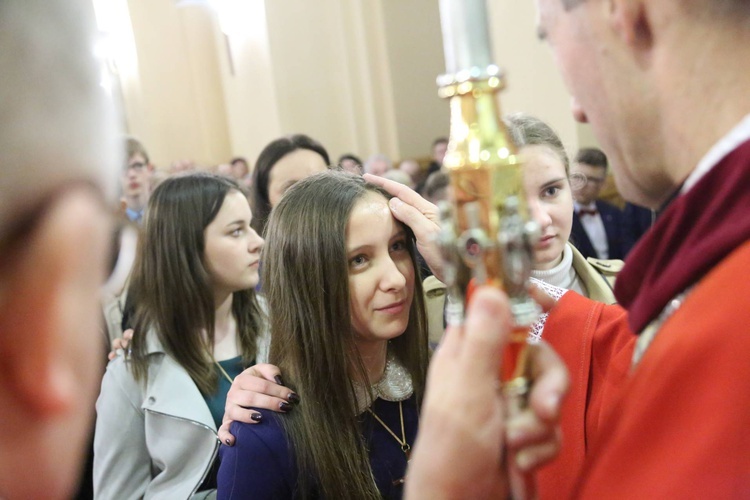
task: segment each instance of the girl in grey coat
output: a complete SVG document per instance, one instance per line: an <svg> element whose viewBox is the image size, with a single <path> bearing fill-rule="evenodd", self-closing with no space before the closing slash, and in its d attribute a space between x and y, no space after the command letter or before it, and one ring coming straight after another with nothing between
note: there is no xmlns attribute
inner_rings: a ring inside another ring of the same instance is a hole
<svg viewBox="0 0 750 500"><path fill-rule="evenodd" d="M167 179L152 193L128 293L134 298L132 351L128 357L118 356L107 368L97 405L94 474L95 497L104 499L153 498L206 498L215 495L214 463L219 445L216 431L221 422L227 392L234 377L246 367L266 358L267 343L265 314L253 291L258 282L258 266L263 239L251 228L252 213L246 198L233 180L208 174L193 174Z"/></svg>

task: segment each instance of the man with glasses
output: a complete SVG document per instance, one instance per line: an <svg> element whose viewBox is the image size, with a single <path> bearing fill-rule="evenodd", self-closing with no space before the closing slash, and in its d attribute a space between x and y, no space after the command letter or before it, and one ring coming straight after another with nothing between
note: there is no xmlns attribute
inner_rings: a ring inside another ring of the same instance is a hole
<svg viewBox="0 0 750 500"><path fill-rule="evenodd" d="M150 163L148 154L141 142L132 137L126 137L127 164L122 178L123 194L125 205L125 213L129 220L138 224L142 223L145 208L147 205L151 190L151 180L153 172L153 167Z"/></svg>
<svg viewBox="0 0 750 500"><path fill-rule="evenodd" d="M0 455L0 499L69 498L75 490L91 427L102 368L101 315L98 292L105 278L112 207L104 204L115 201L118 150L109 100L99 83L100 69L94 60L93 7L89 0L5 0L0 3L0 235Z"/></svg>
<svg viewBox="0 0 750 500"><path fill-rule="evenodd" d="M574 210L573 223L570 239L585 258L608 259L623 259L628 249L624 240L622 212L615 206L598 199L601 190L606 180L607 170L607 157L601 150L594 148L582 148L577 154L571 166L571 177L577 182L573 182Z"/></svg>

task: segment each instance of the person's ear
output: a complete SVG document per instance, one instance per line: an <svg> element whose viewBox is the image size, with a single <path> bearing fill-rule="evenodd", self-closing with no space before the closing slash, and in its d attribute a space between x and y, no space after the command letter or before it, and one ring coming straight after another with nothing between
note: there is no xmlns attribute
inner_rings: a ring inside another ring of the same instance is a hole
<svg viewBox="0 0 750 500"><path fill-rule="evenodd" d="M101 351L88 343L97 342L91 331L98 331L99 287L103 280L107 232L107 225L101 203L89 188L72 189L59 196L40 216L22 237L0 254L0 357L2 364L0 371L0 390L11 395L25 411L43 418L71 411L71 407L80 401L78 392L83 391L81 375L91 372L91 367L79 366L83 363L96 363L83 353Z"/></svg>
<svg viewBox="0 0 750 500"><path fill-rule="evenodd" d="M606 3L609 5L611 24L615 31L627 45L634 49L641 51L649 49L652 47L654 39L652 22L648 14L648 2L643 0L610 0Z"/></svg>

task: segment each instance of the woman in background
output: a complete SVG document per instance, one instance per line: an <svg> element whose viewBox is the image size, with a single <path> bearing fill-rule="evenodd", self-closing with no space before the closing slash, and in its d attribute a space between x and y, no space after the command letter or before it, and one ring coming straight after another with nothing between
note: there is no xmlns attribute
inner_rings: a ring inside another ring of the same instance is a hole
<svg viewBox="0 0 750 500"><path fill-rule="evenodd" d="M272 208L277 204L287 189L300 180L316 173L324 171L329 168L330 162L328 153L320 143L303 134L296 134L290 136L279 138L269 143L261 152L255 165L251 190L251 199L254 218L253 227L258 234L262 235Z"/></svg>
<svg viewBox="0 0 750 500"><path fill-rule="evenodd" d="M94 486L97 499L206 497L215 487L215 473L211 472L218 449L216 431L222 420L227 392L234 377L246 367L266 358L268 338L262 335L267 321L253 290L258 281L258 264L263 241L251 227L252 214L246 198L233 180L209 174L192 174L166 179L150 196L145 225L131 279L130 294L136 297L134 315L135 334L131 342L132 354L128 359L120 355L108 365L98 401L95 439Z"/></svg>
<svg viewBox="0 0 750 500"><path fill-rule="evenodd" d="M586 260L568 240L571 232L574 206L571 185L587 181L578 177L570 178L568 157L561 141L552 128L544 122L532 116L523 114L508 115L504 120L523 160L524 189L532 218L538 223L541 231L540 238L534 249L534 265L532 277L556 287L575 291L594 300L608 304L616 303L611 283L623 264L621 260L600 261L596 259Z"/></svg>

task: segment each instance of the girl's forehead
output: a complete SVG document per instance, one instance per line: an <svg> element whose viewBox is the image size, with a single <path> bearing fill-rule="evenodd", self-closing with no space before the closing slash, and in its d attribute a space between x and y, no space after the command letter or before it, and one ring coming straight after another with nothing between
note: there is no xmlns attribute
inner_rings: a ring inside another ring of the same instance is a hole
<svg viewBox="0 0 750 500"><path fill-rule="evenodd" d="M388 205L388 200L381 194L374 192L368 192L357 200L352 209L349 219L350 222L355 219L378 219L384 222L394 218Z"/></svg>
<svg viewBox="0 0 750 500"><path fill-rule="evenodd" d="M557 151L551 146L544 144L525 145L519 150L524 159L529 158L535 158L544 157L559 163L564 166L562 161Z"/></svg>
<svg viewBox="0 0 750 500"><path fill-rule="evenodd" d="M556 174L565 175L565 166L556 152L549 147L544 145L524 146L520 151L524 164L524 171L528 173L535 173L548 172L551 174Z"/></svg>
<svg viewBox="0 0 750 500"><path fill-rule="evenodd" d="M401 226L393 216L388 205L388 200L378 193L369 192L356 202L349 217L346 234L348 246L366 241L374 244L380 241L386 242L394 234L401 230Z"/></svg>

